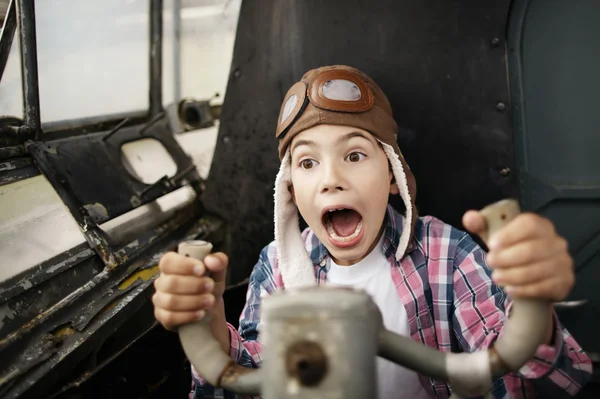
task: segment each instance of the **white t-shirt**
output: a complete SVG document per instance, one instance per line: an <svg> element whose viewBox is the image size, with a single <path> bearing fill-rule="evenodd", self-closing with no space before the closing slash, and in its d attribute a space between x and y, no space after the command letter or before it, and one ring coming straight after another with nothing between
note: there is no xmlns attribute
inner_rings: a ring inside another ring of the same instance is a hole
<svg viewBox="0 0 600 399"><path fill-rule="evenodd" d="M383 236L379 243L368 256L358 263L350 266L341 266L332 261L327 276L327 284L353 287L365 290L372 298L382 313L384 326L389 330L401 335L409 336L409 328L407 315L403 304L391 277L390 265L383 252ZM377 377L379 394L378 399L426 399L430 397L422 386L415 372L397 365L383 358L377 358Z"/></svg>

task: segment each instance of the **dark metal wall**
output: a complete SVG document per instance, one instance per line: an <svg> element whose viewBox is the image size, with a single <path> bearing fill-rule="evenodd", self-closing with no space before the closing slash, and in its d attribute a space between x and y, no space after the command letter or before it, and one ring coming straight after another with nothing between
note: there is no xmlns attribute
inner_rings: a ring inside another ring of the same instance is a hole
<svg viewBox="0 0 600 399"><path fill-rule="evenodd" d="M508 97L504 34L509 2L465 0L461 1L337 0L307 0L301 1L255 0L243 2L215 156L203 200L208 209L217 212L230 222L231 283L239 282L248 276L262 247L273 239L273 184L279 163L274 135L275 123L281 102L286 91L307 69L328 64L351 64L367 72L383 87L393 105L397 122L403 128L397 140L417 178L417 205L422 215L431 214L460 227L462 214L469 208L479 208L516 192L512 172L512 149Z"/></svg>
<svg viewBox="0 0 600 399"><path fill-rule="evenodd" d="M600 278L600 116L598 110L598 96L600 92L600 46L600 26L597 22L600 17L600 3L596 0L580 0L568 3L560 0L515 0L508 31L511 92L514 111L515 162L519 178L519 196L524 207L544 215L553 221L559 233L567 238L576 267L577 283L569 299L581 301L578 306L559 309L562 321L588 352L600 353L597 330L600 326L600 296L597 291Z"/></svg>

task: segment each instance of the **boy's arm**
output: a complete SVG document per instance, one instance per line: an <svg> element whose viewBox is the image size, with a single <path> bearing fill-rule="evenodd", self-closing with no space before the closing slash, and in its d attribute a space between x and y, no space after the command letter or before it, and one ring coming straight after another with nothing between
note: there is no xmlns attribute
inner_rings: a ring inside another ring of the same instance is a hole
<svg viewBox="0 0 600 399"><path fill-rule="evenodd" d="M504 291L491 281L491 270L485 263L485 253L468 234L464 234L458 244L454 260L453 282L454 300L453 324L455 334L463 350L469 352L486 349L503 333L506 316L512 305ZM553 311L554 335L552 345L541 345L536 352L534 358L528 362L516 373L509 374L504 377L505 387L511 398L527 398L544 396L567 398L574 397L591 376L591 359L585 354L580 346L563 326ZM505 393L502 387L493 392L494 397L503 397Z"/></svg>
<svg viewBox="0 0 600 399"><path fill-rule="evenodd" d="M261 298L272 293L275 289L271 265L267 255L270 247L265 247L262 251L258 261L254 267L249 279L248 290L246 296L246 302L240 317L239 330L227 322L230 338L229 356L238 364L250 368L258 368L262 360L261 356L262 346L258 339L258 327L260 320L260 310ZM204 381L192 367L193 384L190 399L214 398L216 389ZM237 396L230 392L224 392L225 399L233 399Z"/></svg>

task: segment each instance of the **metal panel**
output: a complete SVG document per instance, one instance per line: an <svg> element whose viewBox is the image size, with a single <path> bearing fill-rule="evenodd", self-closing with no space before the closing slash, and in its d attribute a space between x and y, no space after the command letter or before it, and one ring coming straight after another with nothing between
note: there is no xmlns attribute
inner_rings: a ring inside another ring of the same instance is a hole
<svg viewBox="0 0 600 399"><path fill-rule="evenodd" d="M515 161L518 172L520 197L523 207L545 215L553 221L559 233L567 237L575 262L577 281L569 300L589 300L583 306L561 308L561 319L587 351L600 353L600 346L595 332L600 326L597 315L600 310L600 296L597 289L600 278L600 156L600 135L598 131L600 116L597 107L600 90L600 52L597 45L600 40L600 3L596 0L580 0L574 3L555 0L522 0L514 2L508 33L510 61L510 80L515 122Z"/></svg>

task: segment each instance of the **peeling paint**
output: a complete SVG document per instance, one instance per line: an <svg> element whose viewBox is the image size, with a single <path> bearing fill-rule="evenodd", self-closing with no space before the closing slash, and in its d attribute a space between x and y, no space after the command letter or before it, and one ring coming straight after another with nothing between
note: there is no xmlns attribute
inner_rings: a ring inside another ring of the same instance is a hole
<svg viewBox="0 0 600 399"><path fill-rule="evenodd" d="M16 169L16 167L14 163L10 162L2 162L4 163L0 163L0 171L7 171Z"/></svg>
<svg viewBox="0 0 600 399"><path fill-rule="evenodd" d="M30 280L23 280L19 285L25 290L30 288L34 286L33 285Z"/></svg>
<svg viewBox="0 0 600 399"><path fill-rule="evenodd" d="M157 265L150 268L143 269L136 272L125 279L119 284L119 289L124 290L131 286L133 283L139 279L143 279L141 280L146 281L158 274L159 269Z"/></svg>
<svg viewBox="0 0 600 399"><path fill-rule="evenodd" d="M86 250L78 253L71 257L48 268L45 272L48 273L52 273L73 262L76 262L77 259L82 258L86 258L92 254L92 250Z"/></svg>
<svg viewBox="0 0 600 399"><path fill-rule="evenodd" d="M3 328L5 319L7 319L7 318L12 320L16 316L16 312L7 306L9 305L7 304L3 305L5 306L0 307L0 330Z"/></svg>
<svg viewBox="0 0 600 399"><path fill-rule="evenodd" d="M126 245L126 248L136 248L140 246L139 240L136 240Z"/></svg>
<svg viewBox="0 0 600 399"><path fill-rule="evenodd" d="M55 337L58 338L66 337L75 333L75 331L70 324L68 324L59 327L50 333Z"/></svg>
<svg viewBox="0 0 600 399"><path fill-rule="evenodd" d="M88 204L83 206L87 211L90 216L94 219L98 220L99 219L104 220L109 218L107 209L101 204L99 203L95 203L93 204Z"/></svg>

